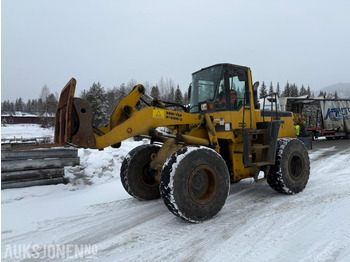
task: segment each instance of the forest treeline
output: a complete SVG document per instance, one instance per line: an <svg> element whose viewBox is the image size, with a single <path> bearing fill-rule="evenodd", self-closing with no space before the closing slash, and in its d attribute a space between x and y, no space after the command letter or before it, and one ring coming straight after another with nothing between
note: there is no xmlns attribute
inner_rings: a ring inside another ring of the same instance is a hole
<svg viewBox="0 0 350 262"><path fill-rule="evenodd" d="M78 95L83 99L87 100L91 107L94 114L93 124L98 127L107 123L110 115L114 109L115 105L124 97L128 94L137 83L137 81L132 79L127 84L123 83L118 86L106 89L100 82L94 82L89 89L83 91ZM15 114L15 112L24 112L42 117L49 116L54 116L58 102L58 93L51 93L48 86L44 85L38 98L36 99L28 99L26 102L20 97L13 101L6 100L1 103L2 114ZM160 100L185 105L189 103L188 91L182 92L178 84L177 86L172 79L165 79L162 77L157 84L152 85L148 82L143 83L149 95ZM311 98L316 96L311 90L310 86L305 87L303 84L300 88L294 83L287 82L282 89L278 81L275 87L271 81L268 88L264 81L260 84L259 91L259 98L263 97L268 94L275 92L281 97L294 97L307 95ZM322 96L328 98L338 98L337 92L330 94L321 91L317 96Z"/></svg>
<svg viewBox="0 0 350 262"><path fill-rule="evenodd" d="M259 88L259 98L261 98L267 95L275 92L280 97L289 97L308 96L309 98L322 97L332 99L338 99L338 95L336 90L334 93L329 93L321 91L319 93L316 97L314 93L315 92L312 92L310 87L309 85L306 89L304 85L303 85L299 88L295 83L291 83L287 82L282 90L280 87L280 85L278 81L275 88L272 82L271 81L269 87L267 87L264 80Z"/></svg>

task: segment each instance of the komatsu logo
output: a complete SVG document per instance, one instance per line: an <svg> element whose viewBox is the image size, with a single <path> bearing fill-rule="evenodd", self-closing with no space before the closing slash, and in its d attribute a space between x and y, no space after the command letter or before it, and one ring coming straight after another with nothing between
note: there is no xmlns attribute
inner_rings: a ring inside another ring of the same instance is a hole
<svg viewBox="0 0 350 262"><path fill-rule="evenodd" d="M349 120L350 120L350 107L345 107L341 108L328 108L326 115L324 119L325 120L329 119L332 121Z"/></svg>

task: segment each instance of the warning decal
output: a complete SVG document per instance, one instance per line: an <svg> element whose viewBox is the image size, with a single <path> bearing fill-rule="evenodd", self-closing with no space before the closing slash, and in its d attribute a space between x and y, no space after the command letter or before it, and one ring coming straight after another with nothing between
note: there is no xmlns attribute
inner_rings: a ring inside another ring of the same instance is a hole
<svg viewBox="0 0 350 262"><path fill-rule="evenodd" d="M153 118L158 119L163 119L164 121L165 117L165 111L161 109L154 109L153 112Z"/></svg>

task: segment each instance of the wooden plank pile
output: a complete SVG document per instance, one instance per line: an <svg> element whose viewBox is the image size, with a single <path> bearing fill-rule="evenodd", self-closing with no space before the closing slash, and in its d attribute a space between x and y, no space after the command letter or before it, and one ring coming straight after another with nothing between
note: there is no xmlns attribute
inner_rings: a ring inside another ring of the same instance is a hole
<svg viewBox="0 0 350 262"><path fill-rule="evenodd" d="M2 138L1 141L1 149L9 149L13 147L20 146L24 147L22 146L39 145L48 144L52 143L52 137L48 136L44 137L35 137L31 138L15 137L15 136L12 138Z"/></svg>
<svg viewBox="0 0 350 262"><path fill-rule="evenodd" d="M13 151L2 151L1 156L1 189L15 188L32 186L65 183L69 182L64 177L64 166L73 166L81 164L78 155L78 150L69 148L48 148L46 149L23 150Z"/></svg>

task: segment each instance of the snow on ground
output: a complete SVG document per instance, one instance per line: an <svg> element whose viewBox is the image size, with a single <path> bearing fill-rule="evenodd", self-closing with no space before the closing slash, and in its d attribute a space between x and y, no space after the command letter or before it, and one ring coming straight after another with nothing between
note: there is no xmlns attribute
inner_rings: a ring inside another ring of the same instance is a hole
<svg viewBox="0 0 350 262"><path fill-rule="evenodd" d="M15 136L17 139L24 138L29 138L46 137L50 137L53 139L54 135L54 131L53 128L41 128L40 125L34 124L22 124L10 125L11 124L4 126L1 127L1 139L4 140L14 139Z"/></svg>
<svg viewBox="0 0 350 262"><path fill-rule="evenodd" d="M138 201L130 197L124 190L120 181L119 172L122 160L131 149L147 141L136 142L128 140L118 149L107 148L103 151L80 149L81 166L66 168L66 175L70 177L72 183L65 185L56 185L2 190L1 206L2 258L8 261L35 261L38 257L45 261L86 261L183 261L350 261L350 167L346 165L350 160L350 147L337 151L335 147L310 151L311 165L311 174L309 182L305 190L299 194L290 196L276 193L265 183L254 183L250 180L244 180L231 186L230 194L221 212L214 218L203 223L193 224L183 221L170 213L161 200L151 201ZM78 246L87 248L83 254L73 248ZM10 132L8 127L2 127L2 135ZM66 253L54 253L63 249Z"/></svg>

